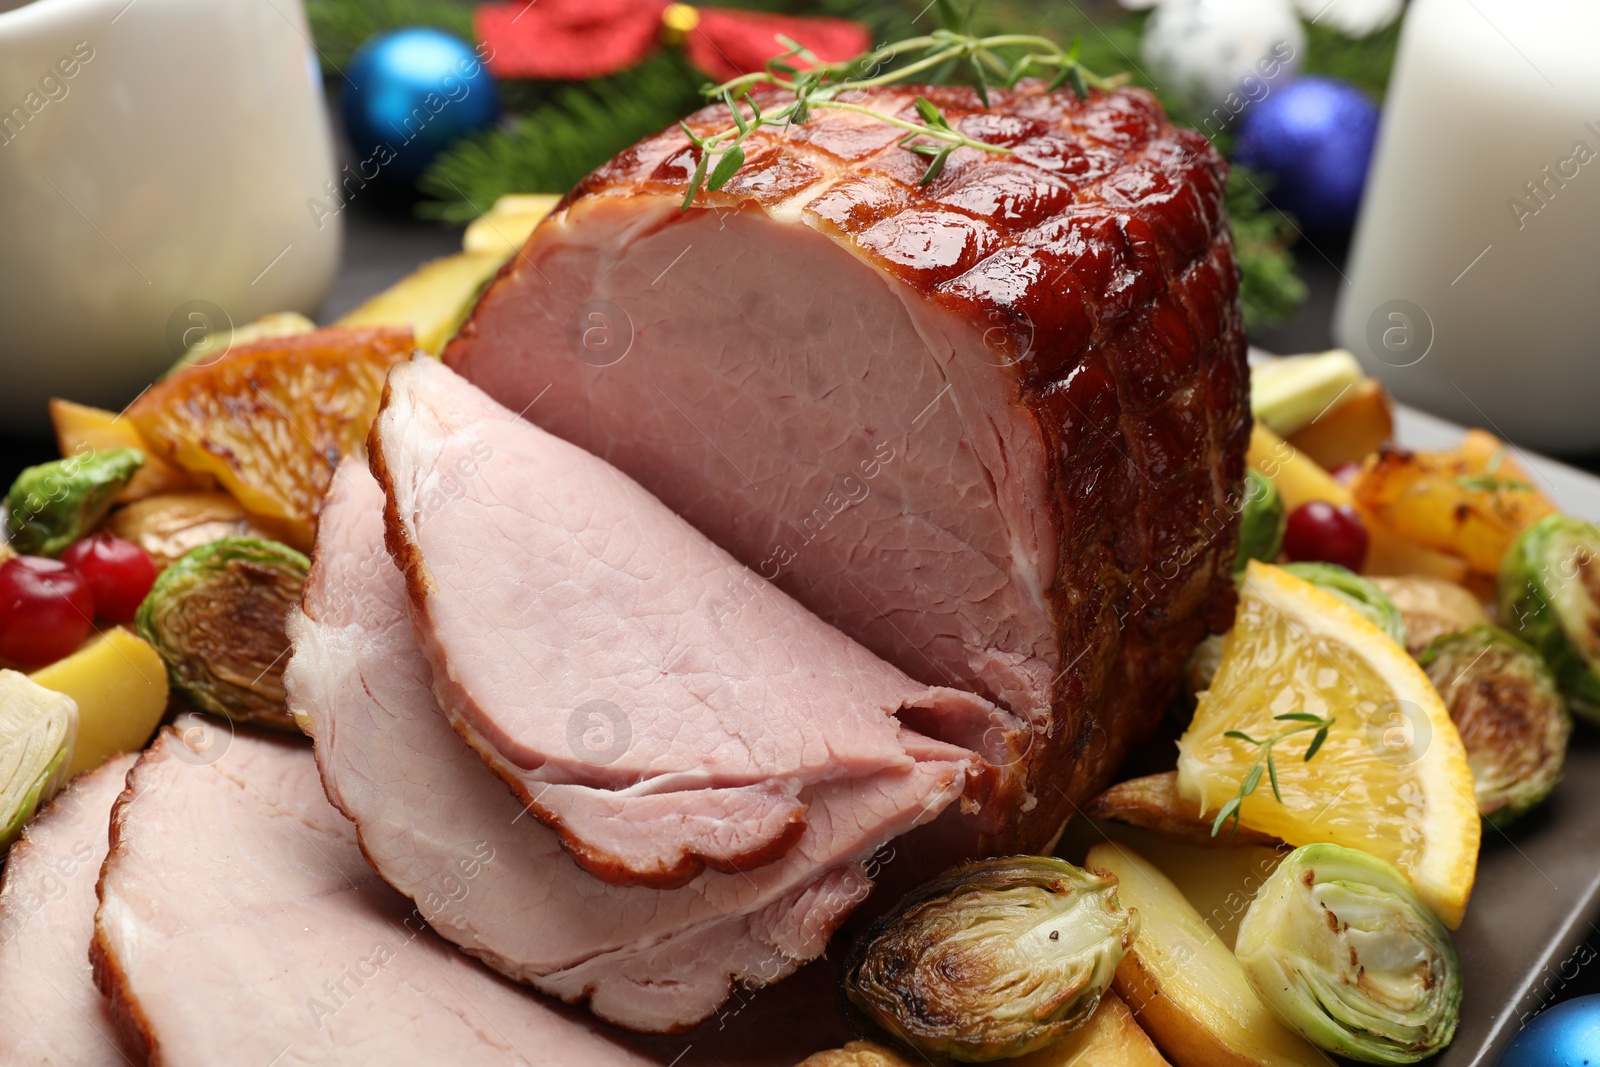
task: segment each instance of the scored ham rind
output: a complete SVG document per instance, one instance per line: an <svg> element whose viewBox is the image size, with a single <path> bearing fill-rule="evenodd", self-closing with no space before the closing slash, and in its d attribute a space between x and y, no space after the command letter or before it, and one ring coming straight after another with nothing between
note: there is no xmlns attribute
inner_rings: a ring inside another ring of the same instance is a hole
<svg viewBox="0 0 1600 1067"><path fill-rule="evenodd" d="M1154 727L1176 690L1187 650L1232 619L1231 568L1249 422L1244 332L1224 203L1226 165L1199 133L1172 127L1150 94L1131 88L1076 96L1026 83L983 104L970 89L897 86L859 93L854 104L915 121L914 96L928 96L960 130L1012 153L958 149L933 181L918 184L927 160L896 144L905 131L857 113L816 109L803 127L760 130L747 141L748 164L722 189L679 211L697 152L677 127L641 143L588 177L500 271L443 359L510 409L616 465L739 559L916 680L979 692L1027 720L1026 753L993 796L982 836L957 850L1006 854L1043 848L1079 801L1101 790L1133 741ZM726 109L711 107L688 120L702 137L729 125Z"/></svg>
<svg viewBox="0 0 1600 1067"><path fill-rule="evenodd" d="M902 721L961 720L964 739L1005 736L1013 721L980 697L914 682L756 577L613 467L518 418L434 360L415 360L392 371L370 441L372 469L385 489L388 549L405 570L414 633L433 668L434 690L454 726L588 871L609 883L669 888L684 885L704 868L741 873L779 860L801 841L823 795L850 796L857 781L868 795L909 776L925 780L926 796L899 796L900 830L938 814L951 798L931 766L960 765L979 795L992 768L974 752L921 735Z"/></svg>
<svg viewBox="0 0 1600 1067"><path fill-rule="evenodd" d="M421 913L440 933L504 973L571 1001L587 999L598 1016L643 1031L677 1031L708 1016L728 998L736 981L753 987L776 981L821 952L829 935L872 887L863 866L886 841L936 814L961 792L966 759L937 760L948 748L930 742L912 772L890 771L869 779L828 783L809 789L805 832L784 859L746 874L705 873L673 891L603 885L577 866L548 827L523 813L516 798L453 731L432 694L432 673L409 626L405 582L384 548L383 492L359 461L342 462L322 510L314 561L301 609L291 614L288 626L294 651L284 677L291 708L312 737L328 797L357 824L363 852L384 880L415 900Z"/></svg>
<svg viewBox="0 0 1600 1067"><path fill-rule="evenodd" d="M376 1064L398 1067L463 1063L525 1067L534 1063L593 1064L597 1067L648 1067L659 1062L631 1050L595 1023L514 987L434 936L404 899L384 885L361 859L352 825L326 801L309 747L239 731L219 755L192 753L170 729L163 731L133 770L111 821L111 847L101 875L92 956L96 978L131 1048L161 1067L216 1067L221 1064Z"/></svg>
<svg viewBox="0 0 1600 1067"><path fill-rule="evenodd" d="M136 757L118 754L94 770L81 774L43 810L30 820L6 856L4 876L0 884L0 1062L10 1067L112 1067L128 1062L117 1044L115 1027L104 997L96 990L88 958L97 901L95 886L107 850L110 815Z"/></svg>

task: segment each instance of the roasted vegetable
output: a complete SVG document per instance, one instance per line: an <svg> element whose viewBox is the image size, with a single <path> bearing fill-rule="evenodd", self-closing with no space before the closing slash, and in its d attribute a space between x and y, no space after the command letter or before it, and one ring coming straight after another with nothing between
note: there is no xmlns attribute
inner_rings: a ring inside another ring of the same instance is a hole
<svg viewBox="0 0 1600 1067"><path fill-rule="evenodd" d="M1415 452L1386 447L1368 461L1352 488L1356 508L1369 523L1382 526L1405 540L1461 559L1470 571L1493 577L1512 541L1524 530L1556 509L1496 438L1481 431L1472 431L1455 451Z"/></svg>
<svg viewBox="0 0 1600 1067"><path fill-rule="evenodd" d="M133 449L121 448L103 452L89 452L25 469L14 482L7 497L6 529L10 544L19 554L56 556L69 545L92 531L109 509L118 493L124 489L145 461L145 454Z"/></svg>
<svg viewBox="0 0 1600 1067"><path fill-rule="evenodd" d="M250 516L229 494L218 492L181 492L154 495L117 509L106 520L105 527L112 534L137 544L149 554L159 569L163 569L194 548L228 537L253 537L266 540L281 540L284 535L283 524Z"/></svg>
<svg viewBox="0 0 1600 1067"><path fill-rule="evenodd" d="M1224 635L1210 635L1199 643L1191 653L1185 667L1185 686L1190 697L1198 698L1198 694L1209 688L1222 659Z"/></svg>
<svg viewBox="0 0 1600 1067"><path fill-rule="evenodd" d="M1359 463L1394 437L1393 404L1382 384L1375 379L1367 379L1351 389L1335 404L1313 422L1286 437L1290 444L1325 469L1331 470L1347 463Z"/></svg>
<svg viewBox="0 0 1600 1067"><path fill-rule="evenodd" d="M497 249L491 252L465 252L430 260L386 290L377 294L341 318L337 325L353 327L387 326L408 328L414 332L417 346L436 355L454 335L473 308L484 288L514 249L502 251Z"/></svg>
<svg viewBox="0 0 1600 1067"><path fill-rule="evenodd" d="M1288 436L1310 425L1348 395L1365 378L1360 365L1347 350L1335 349L1320 354L1285 357L1263 361L1252 366L1250 383L1251 405L1254 416L1278 435Z"/></svg>
<svg viewBox="0 0 1600 1067"><path fill-rule="evenodd" d="M497 199L489 212L470 223L463 234L463 251L467 253L489 253L497 255L503 261L521 248L537 224L555 208L562 197L555 194L508 194Z"/></svg>
<svg viewBox="0 0 1600 1067"><path fill-rule="evenodd" d="M286 707L282 677L288 645L284 617L300 598L309 567L306 557L283 544L249 538L229 538L194 549L161 574L136 616L138 632L165 660L172 688L201 708L236 720L289 730L297 729Z"/></svg>
<svg viewBox="0 0 1600 1067"><path fill-rule="evenodd" d="M1139 928L1137 916L1117 903L1117 879L1049 857L1015 857L970 863L948 872L910 894L854 944L842 978L844 998L867 1028L914 1047L920 1053L977 1062L1020 1056L1055 1041L1089 1020Z"/></svg>
<svg viewBox="0 0 1600 1067"><path fill-rule="evenodd" d="M1138 910L1141 925L1138 938L1118 968L1114 987L1144 1027L1179 1067L1326 1067L1326 1057L1283 1024L1255 993L1233 953L1166 874L1130 847L1107 842L1090 848L1086 863L1108 870L1120 879L1128 907Z"/></svg>
<svg viewBox="0 0 1600 1067"><path fill-rule="evenodd" d="M1267 562L1275 561L1282 546L1287 513L1280 495L1271 480L1253 467L1246 470L1245 490L1241 510L1239 546L1234 566L1235 571L1242 571L1249 559L1257 559Z"/></svg>
<svg viewBox="0 0 1600 1067"><path fill-rule="evenodd" d="M1407 651L1419 656L1435 638L1491 622L1482 605L1470 591L1454 582L1418 575L1375 577L1369 579L1389 597L1399 612L1405 627Z"/></svg>
<svg viewBox="0 0 1600 1067"><path fill-rule="evenodd" d="M1286 509L1292 510L1310 501L1319 500L1339 506L1351 503L1351 493L1308 456L1299 451L1258 421L1253 428L1247 455L1247 467L1258 471L1272 481L1278 490Z"/></svg>
<svg viewBox="0 0 1600 1067"><path fill-rule="evenodd" d="M10 670L0 670L0 853L10 846L26 821L66 783L78 719L77 707L71 698L39 686L24 675Z"/></svg>
<svg viewBox="0 0 1600 1067"><path fill-rule="evenodd" d="M146 454L145 463L116 498L116 503L124 503L157 493L174 492L205 487L195 477L152 454L150 448L131 421L120 417L118 413L52 398L48 406L59 450L63 457L122 448L134 448Z"/></svg>
<svg viewBox="0 0 1600 1067"><path fill-rule="evenodd" d="M1283 569L1327 591L1357 610L1404 648L1407 640L1405 625L1401 614L1389 596L1373 582L1343 567L1334 564L1302 562L1286 564Z"/></svg>
<svg viewBox="0 0 1600 1067"><path fill-rule="evenodd" d="M150 740L166 710L169 688L165 665L149 644L125 629L116 626L71 655L29 675L39 685L72 698L78 708L78 724L72 758L67 769L68 778L96 767L116 752L137 752Z"/></svg>
<svg viewBox="0 0 1600 1067"><path fill-rule="evenodd" d="M1560 780L1571 724L1556 681L1537 651L1497 626L1479 625L1462 632L1442 636L1432 642L1419 660L1445 701L1466 748L1480 814L1495 824L1505 824L1543 800Z"/></svg>
<svg viewBox="0 0 1600 1067"><path fill-rule="evenodd" d="M229 329L200 329L193 331L194 342L167 373L167 377L188 367L208 363L220 358L233 348L263 340L311 332L317 328L314 322L299 312L288 311L269 314L243 325Z"/></svg>
<svg viewBox="0 0 1600 1067"><path fill-rule="evenodd" d="M1093 819L1116 821L1150 830L1165 837L1205 847L1231 847L1250 844L1270 846L1283 844L1271 835L1243 828L1228 836L1212 835L1212 820L1201 815L1195 802L1181 796L1177 789L1176 771L1126 780L1105 790L1085 805L1084 814Z"/></svg>
<svg viewBox="0 0 1600 1067"><path fill-rule="evenodd" d="M1460 965L1447 930L1396 868L1367 853L1326 843L1303 846L1287 856L1259 892L1241 923L1235 953L1257 993L1285 1023L1320 1048L1368 1063L1407 1064L1434 1054L1449 1043L1456 1029L1461 993Z"/></svg>
<svg viewBox="0 0 1600 1067"><path fill-rule="evenodd" d="M1600 526L1566 516L1548 516L1522 535L1507 554L1498 579L1497 595L1500 623L1539 651L1555 675L1573 713L1600 723Z"/></svg>

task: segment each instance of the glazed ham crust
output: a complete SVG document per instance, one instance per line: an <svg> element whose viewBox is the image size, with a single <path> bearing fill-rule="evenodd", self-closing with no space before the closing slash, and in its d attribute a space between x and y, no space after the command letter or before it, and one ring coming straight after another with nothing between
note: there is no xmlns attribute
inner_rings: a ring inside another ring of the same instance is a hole
<svg viewBox="0 0 1600 1067"><path fill-rule="evenodd" d="M747 143L748 162L726 186L678 212L698 152L677 128L640 143L586 179L499 274L444 360L516 412L612 461L753 568L920 682L968 687L1029 721L1028 752L992 805L982 837L961 850L1003 853L1043 848L1081 799L1100 790L1133 741L1157 723L1190 647L1231 617L1237 500L1249 427L1244 330L1237 300L1238 273L1224 210L1225 164L1200 134L1171 126L1150 94L1130 88L1077 97L1026 83L983 104L970 89L902 86L863 93L851 102L911 119L916 94L930 98L960 130L1010 153L956 150L937 179L919 184L927 160L897 145L904 131L861 114L822 110L801 128L758 131ZM727 109L709 107L687 121L702 136L726 128ZM890 475L867 485L869 462Z"/></svg>

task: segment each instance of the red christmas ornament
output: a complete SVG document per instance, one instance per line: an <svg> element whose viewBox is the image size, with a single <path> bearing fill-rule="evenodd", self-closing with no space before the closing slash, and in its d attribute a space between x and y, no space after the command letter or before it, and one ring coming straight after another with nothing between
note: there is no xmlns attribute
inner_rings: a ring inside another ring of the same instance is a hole
<svg viewBox="0 0 1600 1067"><path fill-rule="evenodd" d="M696 8L666 0L532 0L479 6L475 18L476 35L488 50L487 65L496 77L559 80L582 80L611 74L638 64L662 43L681 45L689 62L718 82L763 69L764 63L788 50L775 39L781 34L802 44L824 62L839 62L869 51L872 39L863 25L844 19L788 16L714 8Z"/></svg>

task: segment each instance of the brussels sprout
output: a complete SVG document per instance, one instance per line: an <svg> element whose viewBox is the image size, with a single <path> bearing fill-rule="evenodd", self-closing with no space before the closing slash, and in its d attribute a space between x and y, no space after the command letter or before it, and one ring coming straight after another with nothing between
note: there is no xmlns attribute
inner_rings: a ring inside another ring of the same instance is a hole
<svg viewBox="0 0 1600 1067"><path fill-rule="evenodd" d="M1371 581L1337 564L1310 562L1287 563L1283 569L1325 590L1348 604L1380 628L1398 644L1404 647L1407 639L1405 624L1399 611L1387 594Z"/></svg>
<svg viewBox="0 0 1600 1067"><path fill-rule="evenodd" d="M1535 650L1497 626L1480 625L1435 639L1419 660L1445 701L1466 749L1480 815L1501 826L1543 800L1560 780L1571 724L1555 679Z"/></svg>
<svg viewBox="0 0 1600 1067"><path fill-rule="evenodd" d="M78 721L78 708L70 697L48 690L17 671L0 670L0 852L9 847L40 805L46 803L66 782Z"/></svg>
<svg viewBox="0 0 1600 1067"><path fill-rule="evenodd" d="M1446 928L1416 894L1407 878L1384 860L1353 849L1320 842L1293 851L1263 885L1241 921L1235 953L1257 993L1285 1023L1322 1049L1367 1063L1406 1065L1434 1054L1450 1042L1457 1024L1462 987L1459 961Z"/></svg>
<svg viewBox="0 0 1600 1067"><path fill-rule="evenodd" d="M1574 713L1600 723L1600 527L1576 518L1554 515L1545 517L1518 537L1502 560L1497 591L1500 623L1538 649L1555 675Z"/></svg>
<svg viewBox="0 0 1600 1067"><path fill-rule="evenodd" d="M235 536L194 548L161 574L135 617L138 632L164 659L173 688L201 708L240 721L289 730L296 728L286 706L282 677L288 641L285 631L285 615L300 599L310 564L305 555L276 542Z"/></svg>
<svg viewBox="0 0 1600 1067"><path fill-rule="evenodd" d="M20 554L56 556L73 542L92 532L111 506L114 499L145 462L145 453L129 447L99 452L88 452L25 469L12 485L7 498L6 530L11 544Z"/></svg>
<svg viewBox="0 0 1600 1067"><path fill-rule="evenodd" d="M1236 572L1242 571L1250 558L1270 562L1276 559L1281 549L1286 525L1287 511L1274 483L1259 471L1252 467L1247 469L1241 519L1238 550L1234 566Z"/></svg>
<svg viewBox="0 0 1600 1067"><path fill-rule="evenodd" d="M869 1029L928 1054L977 1063L1019 1056L1049 1044L1089 1020L1138 930L1137 914L1117 903L1117 878L1102 872L1086 871L1056 858L1024 856L973 862L948 872L902 899L892 911L856 941L845 964L841 990L855 1018Z"/></svg>

